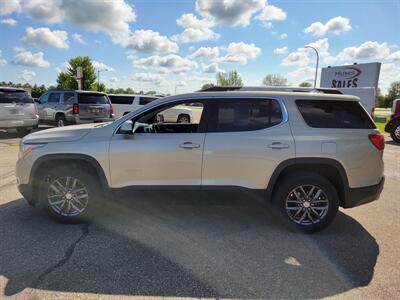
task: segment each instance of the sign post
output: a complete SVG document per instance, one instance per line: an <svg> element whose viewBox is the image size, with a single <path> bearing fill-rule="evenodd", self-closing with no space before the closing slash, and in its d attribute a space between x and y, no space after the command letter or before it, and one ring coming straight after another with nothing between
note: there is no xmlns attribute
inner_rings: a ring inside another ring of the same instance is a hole
<svg viewBox="0 0 400 300"><path fill-rule="evenodd" d="M373 87L377 90L381 64L381 63L376 62L374 63L357 64L323 68L322 68L320 85L321 87L336 88L350 88L369 87Z"/></svg>

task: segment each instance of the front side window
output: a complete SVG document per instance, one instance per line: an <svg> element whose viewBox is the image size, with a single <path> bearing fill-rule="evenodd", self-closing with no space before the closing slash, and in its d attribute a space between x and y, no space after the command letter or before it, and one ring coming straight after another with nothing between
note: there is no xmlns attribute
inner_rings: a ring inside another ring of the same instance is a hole
<svg viewBox="0 0 400 300"><path fill-rule="evenodd" d="M263 129L276 125L282 122L282 112L279 104L276 100L268 99L221 99L213 101L213 105L210 111L208 126L207 131L212 132L224 132L247 131Z"/></svg>
<svg viewBox="0 0 400 300"><path fill-rule="evenodd" d="M60 93L51 93L48 100L49 103L58 103L60 100Z"/></svg>
<svg viewBox="0 0 400 300"><path fill-rule="evenodd" d="M333 100L296 100L296 103L300 112L308 126L316 128L336 128L359 129L373 129L375 126L371 119L362 107L359 102L355 101Z"/></svg>

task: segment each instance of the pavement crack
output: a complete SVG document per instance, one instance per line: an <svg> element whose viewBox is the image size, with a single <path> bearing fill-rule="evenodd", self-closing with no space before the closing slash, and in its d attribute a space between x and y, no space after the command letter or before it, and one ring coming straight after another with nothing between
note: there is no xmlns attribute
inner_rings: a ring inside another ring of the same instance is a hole
<svg viewBox="0 0 400 300"><path fill-rule="evenodd" d="M89 226L88 224L84 224L81 228L82 232L78 239L71 244L66 250L63 258L55 264L46 269L43 273L40 274L34 282L32 286L32 288L37 288L45 281L46 277L67 263L70 259L74 253L76 247L80 242L86 238L89 233Z"/></svg>

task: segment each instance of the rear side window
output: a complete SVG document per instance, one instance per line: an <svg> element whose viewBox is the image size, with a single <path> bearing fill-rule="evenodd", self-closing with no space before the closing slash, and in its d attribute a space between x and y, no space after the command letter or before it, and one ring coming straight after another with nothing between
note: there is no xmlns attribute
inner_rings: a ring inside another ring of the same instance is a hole
<svg viewBox="0 0 400 300"><path fill-rule="evenodd" d="M110 96L109 94L109 98L111 102L111 103L116 104L125 104L129 105L133 103L134 97L135 96Z"/></svg>
<svg viewBox="0 0 400 300"><path fill-rule="evenodd" d="M60 100L60 93L51 93L49 97L48 102L53 103L58 103Z"/></svg>
<svg viewBox="0 0 400 300"><path fill-rule="evenodd" d="M376 127L359 102L355 101L325 100L296 100L296 103L302 116L309 127L320 128L337 128L360 129L372 129Z"/></svg>
<svg viewBox="0 0 400 300"><path fill-rule="evenodd" d="M227 100L217 100L213 102L213 106L210 111L208 131L213 132L222 132L249 131L267 128L278 124L282 122L282 112L279 104L276 100L264 99L237 99Z"/></svg>
<svg viewBox="0 0 400 300"><path fill-rule="evenodd" d="M81 104L109 104L109 101L106 95L99 94L93 93L79 93L78 96L78 103Z"/></svg>
<svg viewBox="0 0 400 300"><path fill-rule="evenodd" d="M21 91L0 91L0 103L33 103L33 99L31 97L27 92Z"/></svg>
<svg viewBox="0 0 400 300"><path fill-rule="evenodd" d="M145 105L157 99L158 98L152 97L140 97L139 100L139 104L141 105Z"/></svg>
<svg viewBox="0 0 400 300"><path fill-rule="evenodd" d="M75 94L73 93L64 93L64 103L70 104L74 102L75 96Z"/></svg>

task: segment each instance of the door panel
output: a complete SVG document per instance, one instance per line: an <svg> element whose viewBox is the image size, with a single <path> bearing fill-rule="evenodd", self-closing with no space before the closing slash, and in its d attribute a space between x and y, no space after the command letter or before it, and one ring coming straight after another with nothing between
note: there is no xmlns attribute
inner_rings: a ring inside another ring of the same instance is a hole
<svg viewBox="0 0 400 300"><path fill-rule="evenodd" d="M289 124L287 123L271 128L248 132L223 132L207 133L204 146L202 185L238 186L255 189L265 189L272 174L277 166L283 161L290 158L294 158L295 154L294 142L290 131Z"/></svg>
<svg viewBox="0 0 400 300"><path fill-rule="evenodd" d="M202 156L205 133L137 133L133 135L116 134L112 139L110 145L110 170L112 187L117 188L138 185L183 185L200 186L201 182L201 178Z"/></svg>

